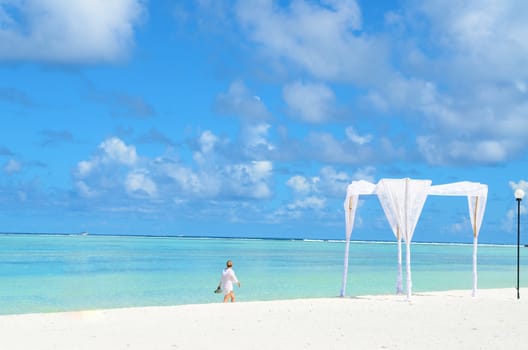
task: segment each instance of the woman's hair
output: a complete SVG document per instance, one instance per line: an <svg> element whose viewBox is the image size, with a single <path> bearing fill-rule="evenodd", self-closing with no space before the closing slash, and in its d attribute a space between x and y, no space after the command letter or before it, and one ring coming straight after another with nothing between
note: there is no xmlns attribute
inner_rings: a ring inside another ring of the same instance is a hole
<svg viewBox="0 0 528 350"><path fill-rule="evenodd" d="M227 268L228 267L232 267L233 265L232 261L230 260L229 259L226 263Z"/></svg>

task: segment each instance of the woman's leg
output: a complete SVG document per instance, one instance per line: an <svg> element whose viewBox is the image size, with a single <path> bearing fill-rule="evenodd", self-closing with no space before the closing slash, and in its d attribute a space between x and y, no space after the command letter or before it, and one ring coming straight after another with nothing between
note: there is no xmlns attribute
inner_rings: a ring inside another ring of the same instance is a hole
<svg viewBox="0 0 528 350"><path fill-rule="evenodd" d="M225 303L226 302L230 299L231 302L235 302L235 295L233 291L230 292L226 294L225 294L223 302Z"/></svg>

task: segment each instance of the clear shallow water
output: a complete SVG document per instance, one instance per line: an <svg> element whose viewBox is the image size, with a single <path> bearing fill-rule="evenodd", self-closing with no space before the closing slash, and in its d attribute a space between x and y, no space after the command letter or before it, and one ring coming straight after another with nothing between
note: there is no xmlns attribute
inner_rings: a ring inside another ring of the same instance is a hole
<svg viewBox="0 0 528 350"><path fill-rule="evenodd" d="M18 235L0 235L0 314L40 312L138 306L189 304L219 302L223 296L213 294L226 259L234 260L234 267L243 287L235 290L239 301L313 297L333 297L339 295L343 268L344 242L225 239L207 239L163 237ZM472 245L412 244L413 292L454 289L472 289ZM395 243L358 243L351 243L347 295L356 295L393 293L395 288L397 247ZM516 283L516 246L483 246L479 247L479 288L512 288L513 294ZM521 287L528 287L528 259L522 256L528 248L521 248Z"/></svg>

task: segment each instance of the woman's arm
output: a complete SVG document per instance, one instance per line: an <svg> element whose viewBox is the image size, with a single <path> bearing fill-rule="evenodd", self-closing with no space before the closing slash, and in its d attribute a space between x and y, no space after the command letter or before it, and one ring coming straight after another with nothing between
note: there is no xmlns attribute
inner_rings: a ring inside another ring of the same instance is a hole
<svg viewBox="0 0 528 350"><path fill-rule="evenodd" d="M231 270L232 274L231 275L233 282L237 284L238 286L239 287L240 287L240 283L236 276L235 272L233 271L235 270Z"/></svg>

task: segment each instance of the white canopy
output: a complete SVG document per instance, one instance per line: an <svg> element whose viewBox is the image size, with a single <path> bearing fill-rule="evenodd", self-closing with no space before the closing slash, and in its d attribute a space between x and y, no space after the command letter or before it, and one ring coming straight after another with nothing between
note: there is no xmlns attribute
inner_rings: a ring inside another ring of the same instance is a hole
<svg viewBox="0 0 528 350"><path fill-rule="evenodd" d="M354 181L347 187L347 194L345 202L346 240L343 280L341 291L341 296L345 295L348 270L348 261L350 240L358 201L360 195L376 194L398 242L398 269L397 292L402 294L401 238L403 238L406 244L407 290L407 297L410 298L412 290L410 255L410 246L416 226L428 194L434 195L467 196L474 239L473 260L473 295L476 295L477 285L477 242L486 204L488 186L479 183L467 182L459 182L450 184L431 186L431 180L417 180L406 178L404 179L382 179L375 185L364 180Z"/></svg>

